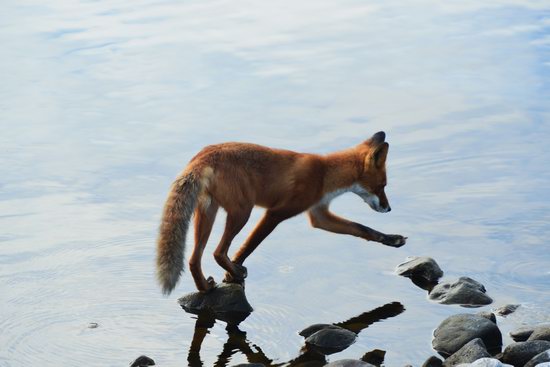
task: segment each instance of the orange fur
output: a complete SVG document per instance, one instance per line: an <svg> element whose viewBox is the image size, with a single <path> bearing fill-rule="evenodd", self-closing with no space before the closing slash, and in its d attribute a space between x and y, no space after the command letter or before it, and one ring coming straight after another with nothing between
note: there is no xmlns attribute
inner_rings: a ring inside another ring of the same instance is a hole
<svg viewBox="0 0 550 367"><path fill-rule="evenodd" d="M192 211L195 217L195 244L189 262L191 272L197 288L205 293L214 285L213 280L204 278L201 267L201 258L219 206L228 213L224 234L214 253L215 260L227 271L226 281L242 281L247 275L242 263L279 223L307 210L312 226L333 232L348 234L396 247L403 246L405 238L398 235L386 235L362 225L336 216L328 210L330 201L343 192L351 191L359 195L375 210L385 213L391 209L384 191L386 180L385 162L388 150L384 132L379 132L365 142L349 149L324 156L270 148L254 144L240 143L225 143L206 147L194 157L173 185L165 206L157 247L157 269L159 280L165 293L171 293L183 268L183 254L185 250L185 238ZM267 208L264 216L231 260L226 255L233 239L246 223L254 206Z"/></svg>

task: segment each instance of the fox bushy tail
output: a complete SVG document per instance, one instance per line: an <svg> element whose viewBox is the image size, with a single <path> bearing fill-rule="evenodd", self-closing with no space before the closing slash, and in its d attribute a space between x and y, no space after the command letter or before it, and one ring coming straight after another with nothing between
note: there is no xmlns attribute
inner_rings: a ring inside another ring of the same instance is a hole
<svg viewBox="0 0 550 367"><path fill-rule="evenodd" d="M185 242L187 233L194 210L197 205L198 199L202 186L199 178L194 172L186 172L177 178L172 185L164 207L157 243L157 278L162 288L162 292L166 295L170 294L176 285L184 268L184 264Z"/></svg>

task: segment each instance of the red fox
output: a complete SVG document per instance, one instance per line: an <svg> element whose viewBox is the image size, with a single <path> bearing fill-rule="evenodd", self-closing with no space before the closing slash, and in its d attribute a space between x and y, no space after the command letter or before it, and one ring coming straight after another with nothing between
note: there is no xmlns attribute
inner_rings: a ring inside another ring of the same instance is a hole
<svg viewBox="0 0 550 367"><path fill-rule="evenodd" d="M381 233L363 225L338 217L329 211L329 203L336 197L346 192L353 192L362 198L373 210L383 213L391 211L384 189L386 185L386 171L385 164L389 146L385 139L385 132L378 132L369 139L354 147L324 156L270 148L249 143L229 143L207 146L194 157L172 185L163 212L157 244L157 275L164 294L169 294L175 288L183 268L186 236L191 218L194 213L195 243L189 262L190 270L197 289L204 294L215 286L213 277L206 279L201 268L201 259L219 207L225 209L227 216L224 233L214 253L215 260L226 272L224 282L243 282L248 273L242 263L275 228L280 222L306 211L312 226L332 232L351 235L393 247L400 247L406 243L406 237ZM265 214L231 260L228 256L228 250L234 238L247 222L254 206L266 207Z"/></svg>

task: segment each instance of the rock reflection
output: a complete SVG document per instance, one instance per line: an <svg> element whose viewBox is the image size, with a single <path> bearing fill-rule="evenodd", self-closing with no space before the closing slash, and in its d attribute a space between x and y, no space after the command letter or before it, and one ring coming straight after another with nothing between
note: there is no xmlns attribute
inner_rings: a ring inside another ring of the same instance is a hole
<svg viewBox="0 0 550 367"><path fill-rule="evenodd" d="M189 312L197 315L193 338L187 358L189 366L204 366L200 356L201 347L210 329L215 325L216 321L223 321L227 323L226 329L227 339L213 366L219 367L228 366L233 356L239 353L243 354L248 362L271 367L280 366L324 366L327 362L326 356L322 351L305 342L297 357L286 362L273 363L274 359L268 357L263 351L261 347L248 340L247 333L239 328L239 324L249 315L240 314L237 318L225 318L221 320L212 310L204 310L200 312ZM406 309L400 302L392 302L343 321L328 325L338 329L342 328L357 335L362 331L374 323L400 314Z"/></svg>

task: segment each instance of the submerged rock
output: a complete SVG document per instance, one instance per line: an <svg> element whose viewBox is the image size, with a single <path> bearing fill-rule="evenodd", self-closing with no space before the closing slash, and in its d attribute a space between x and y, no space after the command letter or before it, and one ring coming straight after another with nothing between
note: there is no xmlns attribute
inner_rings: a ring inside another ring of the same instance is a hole
<svg viewBox="0 0 550 367"><path fill-rule="evenodd" d="M396 269L397 274L403 276L418 280L423 280L429 283L436 283L443 276L443 272L435 260L429 257L412 257L407 259L407 261L398 265Z"/></svg>
<svg viewBox="0 0 550 367"><path fill-rule="evenodd" d="M130 364L130 367L145 367L155 365L155 364L154 360L144 355L143 355L139 357L136 360Z"/></svg>
<svg viewBox="0 0 550 367"><path fill-rule="evenodd" d="M530 360L537 355L550 349L550 341L534 340L532 341L518 342L508 345L505 349L502 354L501 361L505 363L511 364L517 367L522 367Z"/></svg>
<svg viewBox="0 0 550 367"><path fill-rule="evenodd" d="M524 326L510 332L509 334L512 339L517 342L526 341L530 336L533 332L535 328L535 326Z"/></svg>
<svg viewBox="0 0 550 367"><path fill-rule="evenodd" d="M478 315L468 314L459 314L448 317L440 324L434 332L434 338L432 342L432 346L438 353L444 357L448 357L456 352L471 340L478 338L482 340L488 352L492 355L499 353L502 345L502 335L497 325L488 319Z"/></svg>
<svg viewBox="0 0 550 367"><path fill-rule="evenodd" d="M533 331L527 340L529 341L534 340L543 340L550 341L550 325L540 325L536 327L535 327Z"/></svg>
<svg viewBox="0 0 550 367"><path fill-rule="evenodd" d="M190 293L180 298L178 301L182 308L189 313L198 314L202 312L212 312L216 318L231 323L238 323L246 318L253 310L251 306L247 301L244 289L241 285L233 283L222 283L215 286L213 290L205 294L198 292Z"/></svg>
<svg viewBox="0 0 550 367"><path fill-rule="evenodd" d="M524 367L535 367L541 364L546 363L550 363L550 350L548 350L539 354L538 354L526 363Z"/></svg>
<svg viewBox="0 0 550 367"><path fill-rule="evenodd" d="M500 316L506 316L516 311L520 306L519 304L509 304L500 307L494 310L495 314L499 315Z"/></svg>
<svg viewBox="0 0 550 367"><path fill-rule="evenodd" d="M479 359L484 358L490 358L491 356L487 351L485 346L483 342L479 337L470 341L443 362L443 367L450 367L465 363L472 363Z"/></svg>
<svg viewBox="0 0 550 367"><path fill-rule="evenodd" d="M354 343L357 337L357 334L344 328L329 324L315 324L303 330L299 334L305 337L306 345L317 352L326 355L336 353L344 350Z"/></svg>
<svg viewBox="0 0 550 367"><path fill-rule="evenodd" d="M338 360L325 365L325 367L377 367L370 364L368 363L360 360L348 359L341 359L343 360Z"/></svg>
<svg viewBox="0 0 550 367"><path fill-rule="evenodd" d="M456 304L471 307L476 307L492 303L492 299L486 295L486 289L482 284L468 277L460 277L457 281L440 283L433 288L429 295L430 299L443 304Z"/></svg>

